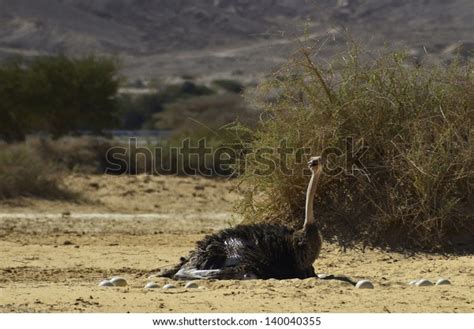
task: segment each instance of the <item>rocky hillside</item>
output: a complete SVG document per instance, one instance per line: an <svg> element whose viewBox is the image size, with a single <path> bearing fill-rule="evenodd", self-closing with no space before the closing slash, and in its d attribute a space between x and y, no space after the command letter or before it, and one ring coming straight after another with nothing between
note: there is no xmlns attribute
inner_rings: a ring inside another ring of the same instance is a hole
<svg viewBox="0 0 474 329"><path fill-rule="evenodd" d="M18 53L31 55L54 53L81 54L98 53L118 55L124 60L126 75L151 77L156 75L199 74L222 72L234 72L253 73L264 71L285 60L294 45L295 36L301 35L306 27L311 35L321 41L330 36L324 52L328 54L337 50L340 45L335 33L346 30L353 36L366 42L369 47L379 47L386 43L406 46L419 53L420 49L441 54L450 47L468 49L474 41L474 0L258 0L90 0L0 0L0 57Z"/></svg>

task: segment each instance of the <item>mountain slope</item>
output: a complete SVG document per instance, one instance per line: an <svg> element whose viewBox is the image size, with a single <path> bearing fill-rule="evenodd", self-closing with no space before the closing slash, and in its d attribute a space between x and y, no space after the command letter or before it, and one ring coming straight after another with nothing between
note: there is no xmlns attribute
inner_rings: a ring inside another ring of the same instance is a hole
<svg viewBox="0 0 474 329"><path fill-rule="evenodd" d="M264 71L283 61L292 48L291 39L303 33L305 23L312 34L324 39L331 30L345 28L356 38L366 41L370 47L380 47L385 42L416 48L424 47L434 52L440 52L454 42L472 43L474 38L474 0L338 0L263 0L257 1L243 0L54 0L0 0L0 57L14 53L35 54L64 53L77 55L95 53L119 55L124 59L127 74L134 76L152 76L160 73L166 75L230 71L240 70L249 72ZM328 42L326 51L329 55L341 45L337 42Z"/></svg>

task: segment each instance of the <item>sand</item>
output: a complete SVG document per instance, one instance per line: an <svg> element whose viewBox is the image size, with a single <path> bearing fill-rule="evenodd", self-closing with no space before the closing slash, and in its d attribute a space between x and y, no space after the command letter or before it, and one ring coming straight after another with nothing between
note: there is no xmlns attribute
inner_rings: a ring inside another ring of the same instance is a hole
<svg viewBox="0 0 474 329"><path fill-rule="evenodd" d="M474 312L474 255L403 254L373 249L343 251L335 245L325 244L321 256L314 265L319 273L345 274L356 279L370 279L376 287L372 290L359 290L346 283L313 279L300 280L197 281L199 288L185 288L185 283L154 277L157 270L171 265L193 248L194 243L206 234L238 223L240 219L233 211L233 205L240 195L232 187L232 182L208 180L199 178L151 177L122 177L73 175L66 178L67 185L85 193L88 199L77 203L39 200L26 198L0 203L0 312L449 312ZM420 278L430 279L447 278L453 283L448 286L412 287L407 282ZM128 281L128 287L103 288L98 286L99 281L118 274ZM161 287L168 283L176 284L176 289L142 289L151 280Z"/></svg>

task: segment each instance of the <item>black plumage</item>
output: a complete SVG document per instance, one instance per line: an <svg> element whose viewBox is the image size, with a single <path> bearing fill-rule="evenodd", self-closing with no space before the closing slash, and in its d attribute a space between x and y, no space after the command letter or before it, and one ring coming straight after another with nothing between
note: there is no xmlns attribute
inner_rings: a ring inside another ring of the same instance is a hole
<svg viewBox="0 0 474 329"><path fill-rule="evenodd" d="M281 279L314 277L315 273L312 264L319 254L322 242L316 224L309 225L305 230L293 230L281 225L269 224L256 224L252 225L241 225L207 236L202 240L198 242L196 247L187 258L182 258L180 264L160 275L177 279L249 279L254 278L265 279L272 278Z"/></svg>

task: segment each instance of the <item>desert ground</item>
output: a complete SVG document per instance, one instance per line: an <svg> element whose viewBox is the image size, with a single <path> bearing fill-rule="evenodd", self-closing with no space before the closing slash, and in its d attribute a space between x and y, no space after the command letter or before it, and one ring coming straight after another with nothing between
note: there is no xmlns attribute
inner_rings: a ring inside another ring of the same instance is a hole
<svg viewBox="0 0 474 329"><path fill-rule="evenodd" d="M135 176L98 176L74 174L66 177L65 184L84 195L79 201L51 201L26 198L0 202L0 312L474 312L474 257L470 255L429 254L419 253L404 254L373 249L364 251L357 249L343 251L337 246L326 243L321 256L314 265L318 273L344 274L356 279L369 279L375 284L375 290L361 290L342 282L321 280L314 278L302 280L197 281L199 288L184 289L185 283L154 277L158 270L176 263L180 256L186 255L196 242L206 234L238 223L241 219L233 211L233 206L240 196L231 181L194 178ZM453 285L422 287L409 286L408 282L420 278L434 280L447 277ZM128 287L99 288L99 281L117 274L127 279ZM175 283L176 289L144 289L145 284L153 280L161 286L167 283Z"/></svg>

